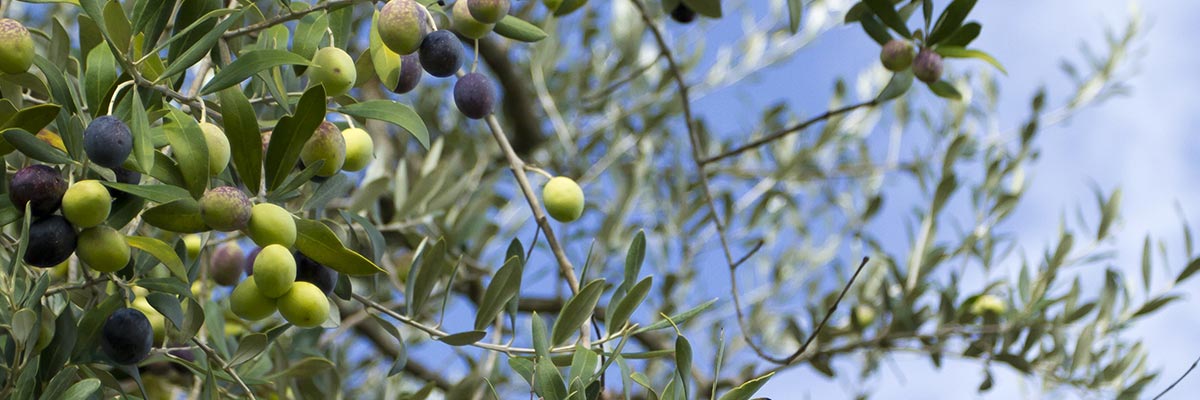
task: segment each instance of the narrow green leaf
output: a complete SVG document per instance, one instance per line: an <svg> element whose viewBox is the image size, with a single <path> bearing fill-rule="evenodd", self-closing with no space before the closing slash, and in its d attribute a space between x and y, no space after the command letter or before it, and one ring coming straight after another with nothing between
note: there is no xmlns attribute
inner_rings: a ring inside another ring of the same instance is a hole
<svg viewBox="0 0 1200 400"><path fill-rule="evenodd" d="M297 234L295 246L301 253L319 263L344 274L353 275L369 275L384 271L377 265L360 254L345 247L331 230L323 223L311 220L296 218Z"/></svg>
<svg viewBox="0 0 1200 400"><path fill-rule="evenodd" d="M689 398L689 387L688 382L691 376L691 371L693 359L692 348L685 336L680 335L676 337L675 348L675 357L677 373L684 398Z"/></svg>
<svg viewBox="0 0 1200 400"><path fill-rule="evenodd" d="M661 320L651 325L636 330L633 334L641 333L665 328L670 327L672 321L676 324L681 324L692 318L711 307L716 303L718 299L713 299L683 312L671 316L670 321L666 320Z"/></svg>
<svg viewBox="0 0 1200 400"><path fill-rule="evenodd" d="M936 45L949 35L958 30L969 13L976 3L976 0L954 0L951 4L947 6L936 22L932 31L927 37L926 42L930 45Z"/></svg>
<svg viewBox="0 0 1200 400"><path fill-rule="evenodd" d="M965 47L977 38L981 32L982 26L978 23L974 22L970 22L957 29L957 30L948 37L942 40L937 46L956 46Z"/></svg>
<svg viewBox="0 0 1200 400"><path fill-rule="evenodd" d="M27 132L35 133L39 131L55 120L63 108L56 104L40 104L24 108L18 111L10 117L2 124L0 124L0 130L7 130L11 128L16 128L21 129Z"/></svg>
<svg viewBox="0 0 1200 400"><path fill-rule="evenodd" d="M439 239L423 248L415 257L411 266L408 279L411 283L411 289L408 293L408 312L410 316L415 315L423 309L437 282L441 280L447 270L446 261L447 254L445 240Z"/></svg>
<svg viewBox="0 0 1200 400"><path fill-rule="evenodd" d="M511 15L506 15L495 25L494 30L498 35L511 39L523 42L531 43L540 41L544 39L548 36L542 29L533 24Z"/></svg>
<svg viewBox="0 0 1200 400"><path fill-rule="evenodd" d="M324 119L326 98L323 85L316 85L305 91L298 103L295 113L281 118L272 133L266 156L265 166L267 189L272 191L280 185L299 160L301 149Z"/></svg>
<svg viewBox="0 0 1200 400"><path fill-rule="evenodd" d="M392 51L384 45L376 27L379 12L376 10L374 16L370 21L369 34L369 42L368 53L374 70L380 81L386 88L393 89L397 87L399 80L402 60L400 55Z"/></svg>
<svg viewBox="0 0 1200 400"><path fill-rule="evenodd" d="M486 290L478 308L474 325L476 330L485 330L499 314L506 304L519 292L523 269L521 259L517 256L509 258L493 277Z"/></svg>
<svg viewBox="0 0 1200 400"><path fill-rule="evenodd" d="M972 58L981 60L988 63L1006 75L1007 73L1006 69L993 57L987 53L982 51L971 49L967 49L957 46L939 46L935 48L936 52L946 58Z"/></svg>
<svg viewBox="0 0 1200 400"><path fill-rule="evenodd" d="M1133 315L1135 318L1150 314L1162 307L1170 303L1181 299L1181 297L1177 295L1164 295L1147 302L1138 309Z"/></svg>
<svg viewBox="0 0 1200 400"><path fill-rule="evenodd" d="M941 80L927 85L932 92L938 96L941 97L953 100L961 100L962 97L959 91L950 83L944 80Z"/></svg>
<svg viewBox="0 0 1200 400"><path fill-rule="evenodd" d="M1182 282L1200 270L1200 258L1196 258L1191 260L1182 272L1178 276L1175 281L1177 284Z"/></svg>
<svg viewBox="0 0 1200 400"><path fill-rule="evenodd" d="M683 0L681 1L697 13L703 16L711 18L718 19L722 17L722 9L720 0Z"/></svg>
<svg viewBox="0 0 1200 400"><path fill-rule="evenodd" d="M132 247L139 249L148 253L165 265L173 275L181 279L187 280L188 276L182 261L170 246L163 241L153 238L141 236L132 236L126 236L126 242Z"/></svg>
<svg viewBox="0 0 1200 400"><path fill-rule="evenodd" d="M292 364L287 368L280 372L268 375L266 379L271 380L285 378L304 378L313 376L322 373L326 373L337 368L333 362L327 359L319 357L309 357Z"/></svg>
<svg viewBox="0 0 1200 400"><path fill-rule="evenodd" d="M99 379L93 378L88 378L80 381L71 386L63 395L60 399L67 400L79 400L91 398L100 387L101 383Z"/></svg>
<svg viewBox="0 0 1200 400"><path fill-rule="evenodd" d="M243 92L234 86L220 91L219 98L221 102L224 132L231 145L231 159L238 175L247 188L251 188L251 193L257 193L261 183L263 153L262 148L262 137L254 110Z"/></svg>
<svg viewBox="0 0 1200 400"><path fill-rule="evenodd" d="M309 60L294 53L282 50L270 49L260 49L248 51L220 70L201 90L201 95L206 95L237 85L253 76L259 72L267 69L284 65L309 65Z"/></svg>
<svg viewBox="0 0 1200 400"><path fill-rule="evenodd" d="M789 15L789 28L792 34L798 33L802 21L803 13L803 0L788 0L787 3Z"/></svg>
<svg viewBox="0 0 1200 400"><path fill-rule="evenodd" d="M424 148L429 149L429 135L425 124L419 115L409 105L389 100L371 100L339 107L338 111L347 115L362 118L378 120L390 123L400 127L415 137Z"/></svg>
<svg viewBox="0 0 1200 400"><path fill-rule="evenodd" d="M152 139L152 135L146 110L142 102L139 94L136 88L130 88L128 93L131 100L131 119L129 124L133 139L133 156L138 166L144 171L152 171L155 160L154 154L155 150Z"/></svg>
<svg viewBox="0 0 1200 400"><path fill-rule="evenodd" d="M562 377L557 368L548 357L540 357L536 365L535 376L536 388L539 395L545 400L566 400L568 395L567 389Z"/></svg>
<svg viewBox="0 0 1200 400"><path fill-rule="evenodd" d="M164 125L164 131L171 146L173 155L179 166L186 187L193 198L199 198L207 188L209 181L209 167L207 143L197 121L190 116L171 106L168 116L174 123Z"/></svg>
<svg viewBox="0 0 1200 400"><path fill-rule="evenodd" d="M147 302L156 310L164 316L177 329L184 326L184 314L179 300L175 295L155 292L156 293L149 293L146 297Z"/></svg>
<svg viewBox="0 0 1200 400"><path fill-rule="evenodd" d="M20 129L10 129L3 132L3 139L27 157L40 161L53 164L72 164L76 162L60 150L53 147L30 133Z"/></svg>
<svg viewBox="0 0 1200 400"><path fill-rule="evenodd" d="M627 285L632 285L637 279L644 262L646 244L644 231L639 230L631 243L626 256L623 283Z"/></svg>
<svg viewBox="0 0 1200 400"><path fill-rule="evenodd" d="M225 32L235 23L241 20L244 13L252 8L248 7L239 9L216 25L213 29L207 32L198 40L177 57L172 60L170 64L160 77L171 77L184 71L205 57ZM199 26L211 16L220 9L206 15L201 19L190 25L189 29ZM183 32L177 32L172 38L184 36Z"/></svg>
<svg viewBox="0 0 1200 400"><path fill-rule="evenodd" d="M596 373L596 369L599 365L599 356L593 351L579 343L576 347L572 356L572 360L567 380L572 382L579 381L586 385L590 383Z"/></svg>
<svg viewBox="0 0 1200 400"><path fill-rule="evenodd" d="M111 0L105 4L103 9L104 21L107 33L109 37L116 45L117 50L123 53L128 51L132 36L130 22L123 9L121 3L115 0Z"/></svg>
<svg viewBox="0 0 1200 400"><path fill-rule="evenodd" d="M183 199L191 199L191 195L186 189L171 185L157 184L151 184L139 185L105 181L101 183L108 187L157 203L168 203Z"/></svg>
<svg viewBox="0 0 1200 400"><path fill-rule="evenodd" d="M531 318L533 345L536 353L538 357L544 359L549 358L550 343L548 337L545 321L534 312Z"/></svg>
<svg viewBox="0 0 1200 400"><path fill-rule="evenodd" d="M861 26L868 35L881 46L892 40L892 37L885 27L874 14L868 13L864 13L859 20Z"/></svg>
<svg viewBox="0 0 1200 400"><path fill-rule="evenodd" d="M116 59L108 46L101 45L91 49L86 58L87 67L85 71L83 87L86 101L91 115L96 116L106 115L108 110L108 103L105 98L116 82L118 77L116 69Z"/></svg>
<svg viewBox="0 0 1200 400"><path fill-rule="evenodd" d="M330 28L330 21L326 12L314 12L306 15L296 25L291 42L291 52L305 59L311 59L321 45L326 33ZM304 72L305 67L301 66L294 71L298 75Z"/></svg>
<svg viewBox="0 0 1200 400"><path fill-rule="evenodd" d="M607 326L607 330L610 335L614 334L622 329L633 313L642 303L652 287L653 276L644 279L631 288L616 306L611 318L606 321ZM613 307L610 301L609 307Z"/></svg>
<svg viewBox="0 0 1200 400"><path fill-rule="evenodd" d="M452 346L464 346L473 344L483 339L487 334L485 331L477 330L462 332L436 339Z"/></svg>
<svg viewBox="0 0 1200 400"><path fill-rule="evenodd" d="M558 8L554 10L554 14L556 17L560 17L568 15L582 7L586 4L587 0L559 0L561 4L560 4Z"/></svg>
<svg viewBox="0 0 1200 400"><path fill-rule="evenodd" d="M551 331L551 346L557 346L566 342L583 323L590 319L601 295L604 290L604 279L596 279L585 285L577 294L567 301L555 322Z"/></svg>
<svg viewBox="0 0 1200 400"><path fill-rule="evenodd" d="M871 10L882 22L905 38L912 38L912 33L906 25L904 21L894 8L891 1L887 0L864 0L864 2Z"/></svg>
<svg viewBox="0 0 1200 400"><path fill-rule="evenodd" d="M259 333L252 333L245 336L240 340L236 351L229 361L229 365L236 366L253 359L266 350L268 344L268 339L266 335Z"/></svg>
<svg viewBox="0 0 1200 400"><path fill-rule="evenodd" d="M882 102L892 100L906 94L910 89L914 80L914 76L910 70L907 70L895 73L889 82L877 97L877 101Z"/></svg>
<svg viewBox="0 0 1200 400"><path fill-rule="evenodd" d="M754 394L773 376L774 372L772 372L748 381L738 386L721 396L719 400L750 400Z"/></svg>

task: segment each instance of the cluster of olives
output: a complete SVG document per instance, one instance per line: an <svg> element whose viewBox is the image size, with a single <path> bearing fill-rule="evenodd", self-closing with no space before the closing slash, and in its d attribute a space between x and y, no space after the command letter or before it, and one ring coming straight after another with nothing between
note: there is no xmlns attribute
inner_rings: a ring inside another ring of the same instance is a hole
<svg viewBox="0 0 1200 400"><path fill-rule="evenodd" d="M388 50L400 55L398 83L392 91L402 94L413 90L421 80L421 69L436 77L449 77L456 74L461 68L465 57L463 45L455 33L469 39L479 39L493 30L495 23L507 15L510 5L509 0L457 0L451 10L453 32L446 30L431 31L431 16L426 8L414 0L392 0L383 6L375 22L380 39ZM496 103L496 94L494 86L490 79L480 73L470 72L457 79L453 91L455 106L468 118L481 120L492 113Z"/></svg>
<svg viewBox="0 0 1200 400"><path fill-rule="evenodd" d="M932 83L940 81L943 70L943 61L941 55L926 47L922 47L919 52L915 51L914 45L909 41L901 39L894 39L884 44L882 48L880 58L885 68L895 72L903 71L911 67L914 75L923 82Z"/></svg>
<svg viewBox="0 0 1200 400"><path fill-rule="evenodd" d="M231 313L248 320L258 320L273 314L276 309L292 324L303 327L320 326L330 314L327 298L338 278L337 272L291 249L298 234L292 214L276 204L262 203L253 205L242 190L231 186L221 186L206 191L199 201L201 218L207 228L223 232L240 231L262 248L249 263L235 241L219 246L209 258L208 270L212 279L222 286L236 286L230 297ZM30 224L24 263L33 267L63 269L73 253L81 264L97 272L117 272L127 267L132 261L130 245L117 227L106 225L115 200L128 195L124 192L111 190L95 178L68 183L60 169L45 165L31 165L16 171L9 183L9 200L20 210L28 209L33 219ZM144 289L133 287L136 297L130 307L117 310L106 320L101 337L101 350L113 361L120 364L135 364L145 358L152 343L163 343L165 318L146 301ZM306 163L324 162L318 176L330 176L340 171L356 171L365 168L373 158L373 143L367 131L355 128L340 130L332 123L323 122L302 149L301 160ZM140 184L142 174L122 167L132 152L132 137L129 127L117 117L103 116L92 121L84 131L84 150L90 163L113 170L117 183ZM221 127L202 121L200 127L209 150L208 171L213 177L225 170L230 162L230 145ZM199 235L189 235L183 239L191 257L198 257L200 248ZM43 131L37 137L62 150L61 139L51 132ZM253 278L238 283L243 269Z"/></svg>

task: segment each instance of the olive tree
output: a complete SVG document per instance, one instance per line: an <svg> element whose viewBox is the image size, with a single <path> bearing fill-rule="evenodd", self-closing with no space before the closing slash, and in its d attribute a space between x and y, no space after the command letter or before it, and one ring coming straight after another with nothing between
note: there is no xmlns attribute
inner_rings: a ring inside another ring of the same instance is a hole
<svg viewBox="0 0 1200 400"><path fill-rule="evenodd" d="M875 0L851 1L587 0L322 0L29 0L0 6L10 19L0 20L0 127L6 172L0 204L0 328L0 398L340 398L749 399L779 372L803 366L829 376L851 372L832 363L847 359L865 380L897 351L927 355L935 369L948 357L976 360L987 391L995 369L1012 369L1052 389L1067 387L1107 397L1135 398L1154 380L1143 347L1120 333L1176 299L1171 283L1151 285L1152 243L1147 238L1141 280L1108 268L1101 286L1084 285L1072 268L1110 260L1119 220L1120 191L1096 191L1097 203L1063 219L1060 238L1040 253L1013 235L1008 220L1026 190L1025 171L1038 156L1038 132L1127 89L1122 82L1140 27L1135 17L1081 64L1067 64L1074 92L1033 94L1019 130L996 129L1000 61L971 43L986 31L971 17L976 0ZM716 132L694 103L789 59L833 29L857 29L879 44L879 60L829 84L827 109L768 107L743 132ZM742 35L711 43L705 29L715 20L748 16ZM1176 267L1178 282L1198 271L1186 226L1187 258ZM872 225L888 214L908 222L899 238ZM884 182L910 184L913 193L888 195ZM901 147L901 133L922 144Z"/></svg>

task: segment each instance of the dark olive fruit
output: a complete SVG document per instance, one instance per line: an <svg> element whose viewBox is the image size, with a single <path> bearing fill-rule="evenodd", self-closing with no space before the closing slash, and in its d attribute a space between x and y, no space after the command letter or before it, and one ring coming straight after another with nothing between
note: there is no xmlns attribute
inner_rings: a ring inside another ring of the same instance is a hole
<svg viewBox="0 0 1200 400"><path fill-rule="evenodd" d="M250 252L246 257L245 263L244 265L246 276L252 276L254 271L253 265L255 260L262 249L261 247L257 247Z"/></svg>
<svg viewBox="0 0 1200 400"><path fill-rule="evenodd" d="M503 17L507 15L510 7L510 0L467 0L468 9L471 16L476 20L483 23L498 23Z"/></svg>
<svg viewBox="0 0 1200 400"><path fill-rule="evenodd" d="M293 252L297 270L296 281L303 281L312 283L327 295L332 293L338 279L338 272L315 261L299 252Z"/></svg>
<svg viewBox="0 0 1200 400"><path fill-rule="evenodd" d="M0 70L7 74L19 74L27 71L33 63L34 55L34 45L30 33L23 24L13 19L0 19Z"/></svg>
<svg viewBox="0 0 1200 400"><path fill-rule="evenodd" d="M914 48L911 42L904 40L897 39L887 42L882 48L880 57L883 65L887 69L895 72L902 71L910 67L914 59Z"/></svg>
<svg viewBox="0 0 1200 400"><path fill-rule="evenodd" d="M496 95L492 82L485 76L479 73L468 73L457 81L454 88L453 95L456 106L467 117L473 119L481 119L492 113L496 103Z"/></svg>
<svg viewBox="0 0 1200 400"><path fill-rule="evenodd" d="M30 222L27 249L23 259L26 265L45 268L53 267L67 260L75 252L77 241L77 236L73 226L63 216L53 215Z"/></svg>
<svg viewBox="0 0 1200 400"><path fill-rule="evenodd" d="M33 216L44 216L54 213L61 205L63 197L68 187L67 183L57 169L43 165L33 165L15 172L9 184L9 199L22 215L28 203Z"/></svg>
<svg viewBox="0 0 1200 400"><path fill-rule="evenodd" d="M245 268L245 254L239 245L235 242L229 242L218 247L209 259L209 276L218 284L222 286L233 286L237 284L240 277Z"/></svg>
<svg viewBox="0 0 1200 400"><path fill-rule="evenodd" d="M236 231L246 228L251 217L251 203L244 193L237 188L229 186L222 186L207 191L199 201L201 217L208 226L215 230L226 232Z"/></svg>
<svg viewBox="0 0 1200 400"><path fill-rule="evenodd" d="M440 30L426 35L419 49L419 56L421 65L427 72L436 77L448 77L455 74L461 66L464 55L463 46L455 34L445 30Z"/></svg>
<svg viewBox="0 0 1200 400"><path fill-rule="evenodd" d="M412 54L401 56L401 63L399 79L397 84L393 91L398 94L403 94L412 91L419 83L421 79L423 69L421 64L419 54Z"/></svg>
<svg viewBox="0 0 1200 400"><path fill-rule="evenodd" d="M130 129L124 122L114 116L102 116L92 121L90 125L84 130L84 148L89 159L96 164L108 168L119 168L132 152L132 137Z"/></svg>
<svg viewBox="0 0 1200 400"><path fill-rule="evenodd" d="M112 169L116 177L116 182L126 184L137 185L141 183L142 173L135 171L119 167ZM108 188L111 197L115 200L120 200L132 196L127 193L116 189Z"/></svg>
<svg viewBox="0 0 1200 400"><path fill-rule="evenodd" d="M145 359L149 353L153 340L153 331L149 320L142 312L131 308L121 308L112 313L105 322L102 329L100 341L102 351L111 359L118 364L127 365L133 365Z"/></svg>
<svg viewBox="0 0 1200 400"><path fill-rule="evenodd" d="M685 24L693 22L697 16L696 12L689 7L682 3L679 3L676 7L671 13L671 18L678 22Z"/></svg>
<svg viewBox="0 0 1200 400"><path fill-rule="evenodd" d="M923 82L932 83L940 81L943 70L943 61L941 56L928 48L923 48L917 55L913 63L912 67L914 75Z"/></svg>

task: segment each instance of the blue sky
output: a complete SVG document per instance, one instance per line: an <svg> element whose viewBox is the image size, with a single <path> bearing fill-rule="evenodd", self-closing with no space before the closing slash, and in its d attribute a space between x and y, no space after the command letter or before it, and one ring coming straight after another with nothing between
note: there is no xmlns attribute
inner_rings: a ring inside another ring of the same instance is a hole
<svg viewBox="0 0 1200 400"><path fill-rule="evenodd" d="M1143 237L1148 234L1167 243L1174 273L1185 264L1180 243L1180 221L1174 205L1178 202L1193 222L1200 213L1200 192L1194 188L1200 169L1192 156L1200 147L1200 138L1192 131L1200 125L1200 113L1194 112L1195 91L1200 88L1200 54L1179 38L1196 38L1195 16L1200 14L1200 3L1184 0L1157 0L1138 5L1146 16L1148 31L1138 43L1137 75L1130 81L1134 93L1086 110L1067 123L1044 130L1039 137L1042 155L1028 174L1031 187L1006 229L1019 235L1023 250L1034 255L1057 238L1059 216L1080 206L1094 208L1093 183L1107 191L1119 186L1124 189L1123 220L1117 245L1121 253L1114 265L1136 277ZM1030 97L1039 86L1047 86L1053 99L1062 100L1071 87L1058 65L1064 57L1078 62L1080 40L1102 47L1105 27L1120 29L1131 14L1131 3L1125 0L981 1L972 16L984 25L984 32L973 46L986 50L1002 61L1010 73L999 78L1002 96L999 118L1002 130L1010 131L1021 123ZM852 77L877 63L878 47L856 27L837 29L784 64L772 68L736 87L699 100L697 112L709 119L716 131L741 130L763 106L782 100L810 115L824 109L833 77ZM1040 393L1039 387L1010 372L997 370L995 390L981 396L975 392L983 374L975 362L950 362L938 371L924 357L899 355L871 382L875 399L1054 398L1078 396L1075 392ZM1195 317L1195 302L1179 302L1136 326L1131 335L1142 340L1150 353L1150 365L1164 374L1146 393L1159 391L1186 369L1200 352L1200 343L1193 339L1200 325ZM854 381L828 381L805 366L775 377L759 395L778 399L852 397ZM708 28L714 38L738 32L739 18L729 18ZM1182 383L1168 398L1186 398L1200 390L1200 376ZM1170 280L1161 268L1156 270L1154 291ZM986 68L982 63L954 62L949 69ZM1173 290L1187 299L1197 283L1190 282ZM719 116L740 114L735 110L745 110L747 118Z"/></svg>

